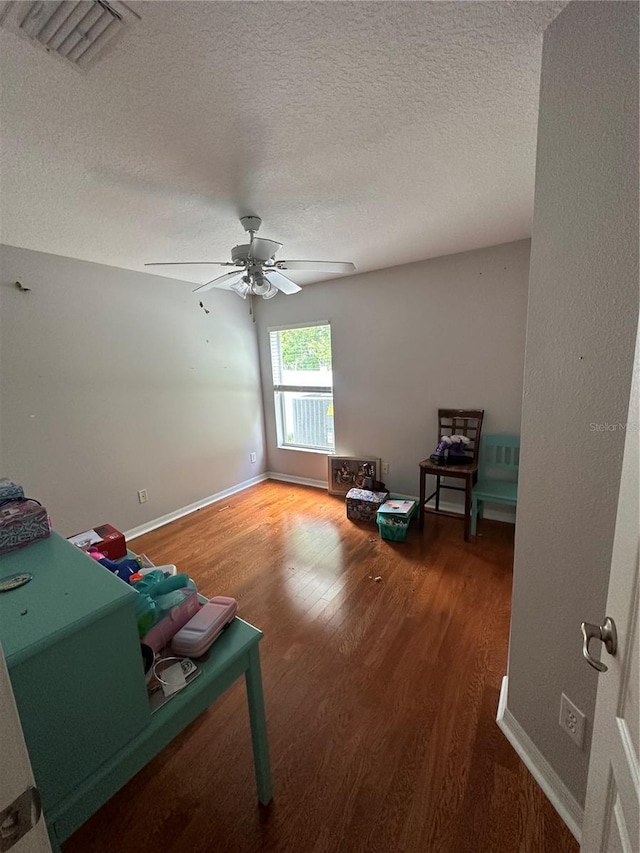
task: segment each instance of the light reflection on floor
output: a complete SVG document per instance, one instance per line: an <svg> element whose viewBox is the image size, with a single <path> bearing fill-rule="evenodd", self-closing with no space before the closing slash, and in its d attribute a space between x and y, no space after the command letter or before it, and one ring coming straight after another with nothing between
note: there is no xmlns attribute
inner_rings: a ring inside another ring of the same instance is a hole
<svg viewBox="0 0 640 853"><path fill-rule="evenodd" d="M333 600L342 595L342 589L346 580L344 573L344 549L338 526L331 521L300 516L293 516L282 531L284 535L283 550L284 555L282 569L284 582L283 586L287 591L290 603L299 612L306 613L309 608L308 598L317 601L318 595L326 601Z"/></svg>

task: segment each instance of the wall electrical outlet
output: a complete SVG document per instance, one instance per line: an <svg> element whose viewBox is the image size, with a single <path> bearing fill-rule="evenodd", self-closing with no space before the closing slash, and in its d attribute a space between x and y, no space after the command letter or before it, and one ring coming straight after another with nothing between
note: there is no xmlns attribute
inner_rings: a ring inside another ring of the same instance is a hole
<svg viewBox="0 0 640 853"><path fill-rule="evenodd" d="M563 692L561 696L560 717L559 722L560 726L576 744L581 749L584 741L584 731L586 719L585 715L572 703Z"/></svg>
<svg viewBox="0 0 640 853"><path fill-rule="evenodd" d="M138 499L140 504L147 502L148 498L148 496L147 489L142 489L138 491Z"/></svg>
<svg viewBox="0 0 640 853"><path fill-rule="evenodd" d="M250 455L250 462L252 463L256 463L257 461L257 456L256 452L251 452Z"/></svg>
<svg viewBox="0 0 640 853"><path fill-rule="evenodd" d="M385 475L389 474L389 463L387 462L382 462L381 467L381 473Z"/></svg>

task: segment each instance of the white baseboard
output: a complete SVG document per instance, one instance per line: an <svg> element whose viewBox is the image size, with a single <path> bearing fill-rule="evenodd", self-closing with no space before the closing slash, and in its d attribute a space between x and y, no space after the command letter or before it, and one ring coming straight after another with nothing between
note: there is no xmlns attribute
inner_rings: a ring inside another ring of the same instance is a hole
<svg viewBox="0 0 640 853"><path fill-rule="evenodd" d="M249 479L234 486L164 515L124 532L127 541L152 531L162 526L259 483L269 479L328 490L328 482L275 472L267 472L254 478ZM515 512L487 509L484 514L486 518L515 524ZM457 504L441 501L440 506L447 511L459 512L462 508ZM405 495L393 492L394 498L418 500L418 496L410 495Z"/></svg>
<svg viewBox="0 0 640 853"><path fill-rule="evenodd" d="M271 476L265 473L193 503L124 532L125 538L128 541L151 531L200 509L266 480Z"/></svg>
<svg viewBox="0 0 640 853"><path fill-rule="evenodd" d="M583 819L583 810L557 774L520 725L508 708L508 676L505 675L502 680L498 710L496 720L497 724L543 791L575 838L580 844Z"/></svg>
<svg viewBox="0 0 640 853"><path fill-rule="evenodd" d="M485 505L484 518L508 523L515 524L516 517L515 508L497 508L499 507L490 508ZM446 511L462 514L463 504L440 500L440 508ZM419 501L419 496L413 495L408 495L392 492L393 497L399 499L405 499ZM431 508L435 508L434 500L427 505Z"/></svg>
<svg viewBox="0 0 640 853"><path fill-rule="evenodd" d="M268 472L266 476L269 479L314 487L327 490L328 486L328 482L324 481L305 478L274 472Z"/></svg>
<svg viewBox="0 0 640 853"><path fill-rule="evenodd" d="M326 490L329 487L327 481L317 480L299 477L292 475L275 472L268 472L266 476L270 479L302 485L306 485ZM490 520L494 520L514 524L516 519L515 508L485 507L484 517ZM463 505L441 500L440 503L441 508L447 511L462 513ZM419 501L419 496L415 495L403 494L391 491L392 498L399 499L405 499ZM429 506L434 506L432 502Z"/></svg>
<svg viewBox="0 0 640 853"><path fill-rule="evenodd" d="M499 521L514 524L516 519L515 508L500 508L496 506L492 508L485 505L483 516L486 519ZM461 513L463 509L463 505L440 500L440 507L448 511L457 512ZM435 502L432 502L427 505L433 507Z"/></svg>

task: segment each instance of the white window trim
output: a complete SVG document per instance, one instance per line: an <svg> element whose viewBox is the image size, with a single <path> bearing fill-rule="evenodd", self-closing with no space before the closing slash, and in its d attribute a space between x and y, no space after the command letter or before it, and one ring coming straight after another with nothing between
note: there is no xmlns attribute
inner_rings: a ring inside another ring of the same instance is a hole
<svg viewBox="0 0 640 853"><path fill-rule="evenodd" d="M287 385L277 385L273 384L273 391L312 393L316 393L320 394L324 393L333 395L333 388L330 386L311 386L293 385L295 386Z"/></svg>
<svg viewBox="0 0 640 853"><path fill-rule="evenodd" d="M267 327L267 331L268 333L301 328L309 328L317 326L331 326L330 320L320 320L318 321L312 321L295 324L291 324L272 326Z"/></svg>

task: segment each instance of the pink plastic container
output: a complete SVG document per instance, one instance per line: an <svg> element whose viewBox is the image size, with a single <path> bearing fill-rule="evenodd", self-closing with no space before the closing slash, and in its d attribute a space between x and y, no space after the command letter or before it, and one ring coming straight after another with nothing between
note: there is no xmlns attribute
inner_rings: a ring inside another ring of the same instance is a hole
<svg viewBox="0 0 640 853"><path fill-rule="evenodd" d="M176 633L171 644L171 651L177 655L195 658L202 656L236 615L237 609L237 602L233 598L218 596L209 600L190 621Z"/></svg>
<svg viewBox="0 0 640 853"><path fill-rule="evenodd" d="M169 643L177 632L199 611L200 607L197 591L190 588L177 590L184 596L184 600L181 604L177 605L142 638L141 642L151 647L157 653Z"/></svg>

